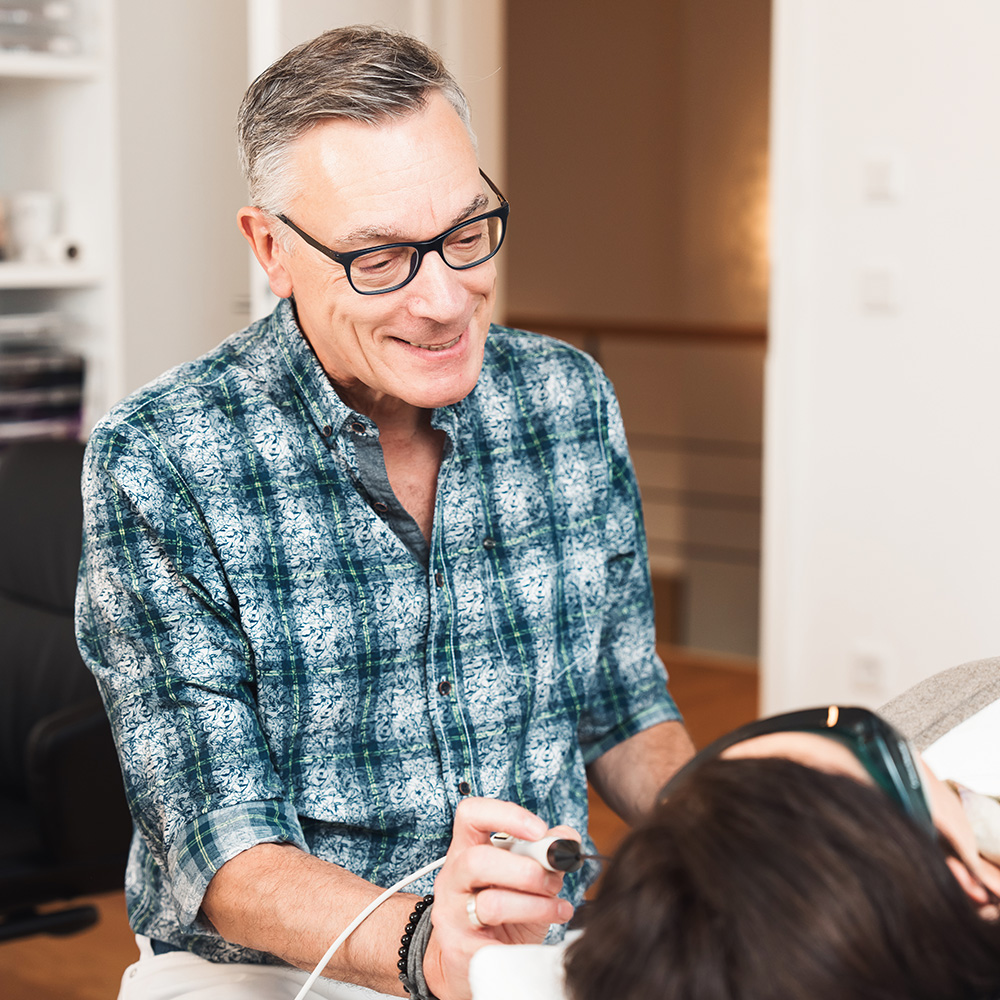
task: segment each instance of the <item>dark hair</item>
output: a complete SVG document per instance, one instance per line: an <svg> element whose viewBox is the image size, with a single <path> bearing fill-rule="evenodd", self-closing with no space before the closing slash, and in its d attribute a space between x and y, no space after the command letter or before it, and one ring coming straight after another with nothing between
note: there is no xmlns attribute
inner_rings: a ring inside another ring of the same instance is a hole
<svg viewBox="0 0 1000 1000"><path fill-rule="evenodd" d="M237 138L241 167L248 184L252 203L273 213L285 210L289 147L302 135L317 123L337 118L372 124L407 115L423 107L428 93L437 90L450 102L474 141L466 97L435 51L407 33L369 25L356 25L332 29L290 50L261 73L246 91L237 116Z"/></svg>
<svg viewBox="0 0 1000 1000"><path fill-rule="evenodd" d="M945 863L952 845L928 837L878 790L844 776L817 771L783 758L710 760L627 837L606 870L596 899L588 905L585 934L567 950L567 984L574 1000L801 1000L986 1000L1000 995L1000 924L984 921Z"/></svg>

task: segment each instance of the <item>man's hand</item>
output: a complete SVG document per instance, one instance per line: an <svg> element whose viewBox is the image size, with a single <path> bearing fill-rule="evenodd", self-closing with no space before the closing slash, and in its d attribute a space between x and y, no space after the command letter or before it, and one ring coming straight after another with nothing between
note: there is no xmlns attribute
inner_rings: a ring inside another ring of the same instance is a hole
<svg viewBox="0 0 1000 1000"><path fill-rule="evenodd" d="M429 988L441 1000L468 1000L468 962L477 949L491 943L541 942L550 923L567 921L573 913L570 903L557 898L564 876L546 871L538 862L489 845L492 832L503 831L529 841L551 835L580 840L578 833L564 826L548 830L542 820L519 806L498 800L468 799L459 804L446 861L436 880L431 936L423 965ZM225 939L276 955L309 972L347 922L380 893L379 888L332 864L283 844L259 844L228 861L213 878L203 901L203 914ZM402 994L395 966L401 933L418 897L398 892L377 909L347 940L324 972L326 976L363 985L383 993ZM484 927L476 929L470 918L469 901L475 899L475 915Z"/></svg>
<svg viewBox="0 0 1000 1000"><path fill-rule="evenodd" d="M547 871L537 861L490 846L489 837L493 832L502 831L522 839L534 841L550 835L579 840L579 834L567 827L546 828L543 820L517 805L494 799L466 799L457 808L451 844L445 863L435 882L435 901L431 916L433 928L423 966L429 990L442 1000L465 1000L469 997L468 966L472 955L486 944L540 943L552 923L564 923L573 915L571 903L558 898L564 875Z"/></svg>

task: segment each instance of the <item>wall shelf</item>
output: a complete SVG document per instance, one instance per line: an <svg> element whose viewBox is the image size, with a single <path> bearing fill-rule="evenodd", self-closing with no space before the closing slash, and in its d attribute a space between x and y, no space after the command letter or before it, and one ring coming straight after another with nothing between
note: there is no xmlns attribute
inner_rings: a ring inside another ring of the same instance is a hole
<svg viewBox="0 0 1000 1000"><path fill-rule="evenodd" d="M118 132L115 115L114 0L72 0L73 19L58 26L58 32L76 40L77 54L7 49L0 50L0 193L6 201L28 191L51 193L57 206L52 248L67 239L86 249L83 257L37 262L0 260L0 320L5 319L16 340L46 316L58 316L62 324L50 339L83 359L83 409L80 430L84 435L120 395L122 362L121 275L119 236ZM24 428L11 426L8 412L7 435L22 435Z"/></svg>
<svg viewBox="0 0 1000 1000"><path fill-rule="evenodd" d="M97 285L102 281L103 275L94 269L85 265L69 264L32 264L17 262L2 262L0 266L0 289L14 290L19 289L59 289L84 288Z"/></svg>
<svg viewBox="0 0 1000 1000"><path fill-rule="evenodd" d="M71 80L81 81L96 78L101 70L100 63L94 58L83 56L62 56L45 53L22 51L0 50L0 77L28 79Z"/></svg>

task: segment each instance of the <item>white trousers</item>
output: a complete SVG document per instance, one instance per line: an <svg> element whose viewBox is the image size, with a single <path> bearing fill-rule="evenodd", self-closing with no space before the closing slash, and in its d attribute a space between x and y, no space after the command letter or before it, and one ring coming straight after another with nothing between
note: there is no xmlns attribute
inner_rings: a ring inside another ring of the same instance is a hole
<svg viewBox="0 0 1000 1000"><path fill-rule="evenodd" d="M139 961L126 968L117 1000L293 1000L308 977L308 972L280 966L214 963L187 952L177 951L154 956L148 938L137 934L136 939L140 954ZM392 1000L396 999L360 986L318 978L307 995L308 1000Z"/></svg>

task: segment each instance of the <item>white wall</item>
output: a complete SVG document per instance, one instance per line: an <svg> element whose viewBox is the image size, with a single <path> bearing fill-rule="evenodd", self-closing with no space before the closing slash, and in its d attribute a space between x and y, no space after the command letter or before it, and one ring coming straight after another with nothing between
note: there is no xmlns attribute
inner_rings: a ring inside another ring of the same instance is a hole
<svg viewBox="0 0 1000 1000"><path fill-rule="evenodd" d="M922 677L963 660L1000 652L1000 413L996 402L1000 357L998 312L1000 207L1000 5L993 0L775 0L772 111L772 291L765 444L763 710L835 700L876 704Z"/></svg>
<svg viewBox="0 0 1000 1000"><path fill-rule="evenodd" d="M173 0L168 4L142 0L115 0L121 193L124 389L130 391L172 366L199 355L245 324L248 316L246 246L236 227L236 212L245 200L235 152L234 123L237 108L246 84L246 0Z"/></svg>

